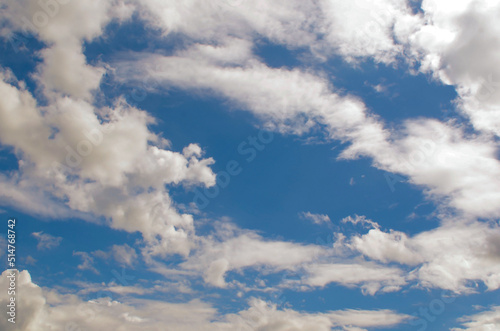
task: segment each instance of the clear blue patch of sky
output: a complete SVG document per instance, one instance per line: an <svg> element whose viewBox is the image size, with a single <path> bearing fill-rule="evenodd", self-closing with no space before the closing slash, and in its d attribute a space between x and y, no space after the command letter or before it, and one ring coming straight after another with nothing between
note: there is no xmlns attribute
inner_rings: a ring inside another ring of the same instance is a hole
<svg viewBox="0 0 500 331"><path fill-rule="evenodd" d="M302 65L300 58L301 55L306 53L307 49L302 48L290 49L282 45L275 44L266 39L262 39L257 41L253 49L254 54L260 58L267 66L274 68L284 68L291 69L299 67Z"/></svg>
<svg viewBox="0 0 500 331"><path fill-rule="evenodd" d="M407 2L409 6L412 10L413 14L422 13L423 13L423 11L421 7L422 1L423 0L408 0Z"/></svg>
<svg viewBox="0 0 500 331"><path fill-rule="evenodd" d="M0 146L0 172L4 173L4 174L8 172L17 170L19 169L19 165L18 160L14 152L13 148L4 146Z"/></svg>

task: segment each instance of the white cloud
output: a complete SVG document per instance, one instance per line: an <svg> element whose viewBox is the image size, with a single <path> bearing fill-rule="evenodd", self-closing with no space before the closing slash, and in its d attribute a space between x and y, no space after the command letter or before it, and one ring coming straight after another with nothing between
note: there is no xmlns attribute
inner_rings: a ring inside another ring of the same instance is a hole
<svg viewBox="0 0 500 331"><path fill-rule="evenodd" d="M36 238L38 242L37 247L38 250L49 250L55 248L59 246L61 241L62 241L62 237L56 237L49 234L43 233L42 231L40 232L35 232L31 234L32 236Z"/></svg>
<svg viewBox="0 0 500 331"><path fill-rule="evenodd" d="M317 259L312 263L303 265L300 284L316 287L322 287L332 283L344 286L361 288L363 293L373 295L378 292L389 292L398 290L408 284L414 284L422 288L437 288L452 291L458 294L477 292L476 283L481 282L490 290L500 289L500 247L499 243L500 231L498 224L454 219L449 219L436 229L422 232L412 236L396 230L383 231L378 224L369 220L371 229L365 235L353 235L349 237L341 233L335 234L336 240L324 259ZM367 218L357 216L360 221Z"/></svg>
<svg viewBox="0 0 500 331"><path fill-rule="evenodd" d="M147 0L140 3L140 15L150 24L163 30L165 34L174 33L180 33L190 39L198 41L214 41L219 42L230 36L246 39L253 39L256 34L264 37L274 42L295 46L307 46L313 44L316 38L314 31L314 18L311 14L319 12L313 3L305 3L301 1L275 1L271 2L262 0L250 1L243 1L239 6L230 6L227 1L210 0L206 1L188 1L184 2L170 1Z"/></svg>
<svg viewBox="0 0 500 331"><path fill-rule="evenodd" d="M83 40L89 41L102 34L104 26L110 22L114 15L118 15L118 11L113 8L123 8L123 1L100 1L94 0L82 2L61 0L49 1L24 0L20 1L7 0L0 15L12 24L12 29L35 34L41 40L47 44L47 48L41 50L40 55L43 61L38 67L37 77L46 94L51 96L53 92L58 92L75 97L90 99L92 91L98 89L101 78L105 71L103 67L87 65L81 44Z"/></svg>
<svg viewBox="0 0 500 331"><path fill-rule="evenodd" d="M199 330L267 330L272 331L285 330L330 330L334 328L345 330L362 330L375 327L392 327L405 322L409 317L390 310L344 310L321 313L303 313L289 309L281 310L261 300L253 299L249 300L249 308L234 314L221 315L210 304L197 300L184 303L172 303L153 300L128 298L113 300L109 298L101 298L97 300L84 301L72 294L62 294L53 289L39 287L32 282L28 270L16 273L19 304L25 313L17 315L16 326L20 330L39 330L79 328L93 330L118 330L131 331L148 329L153 330L162 330L167 324L170 330L178 331ZM4 271L0 280L0 286L6 287L8 271ZM0 295L0 304L6 306L8 298L4 290ZM6 319L0 319L0 327L6 329L10 327Z"/></svg>
<svg viewBox="0 0 500 331"><path fill-rule="evenodd" d="M232 36L250 41L266 38L272 42L292 48L309 48L315 58L323 60L334 54L342 55L347 62L355 62L359 59L373 58L377 62L392 63L404 48L394 39L395 29L400 36L405 36L411 32L416 22L406 1L396 0L373 1L361 0L347 2L339 0L330 1L306 2L296 0L286 1L244 1L237 6L229 6L227 2L214 0L204 1L187 1L183 2L148 0L141 2L139 11L144 19L151 25L162 30L166 36L171 33L180 33L187 39L208 44L223 42Z"/></svg>
<svg viewBox="0 0 500 331"><path fill-rule="evenodd" d="M16 280L16 323L12 324L7 318L0 319L0 328L4 330L12 329L12 325L14 325L16 330L36 330L36 319L42 312L42 308L45 304L46 300L43 296L40 288L36 284L32 283L30 274L26 270L20 272L14 269L11 271L6 270L1 273L0 286L7 288L10 280L6 277L14 273ZM0 294L0 301L1 305L7 307L10 297L6 291L2 291ZM19 314L19 307L23 307L25 314Z"/></svg>
<svg viewBox="0 0 500 331"><path fill-rule="evenodd" d="M389 310L377 310L373 311L363 310L352 310L330 311L323 313L301 313L290 309L280 310L276 309L276 306L269 304L261 300L251 299L249 309L227 317L234 325L243 325L247 327L242 330L263 330L276 331L281 330L328 331L333 329L348 330L367 330L364 328L391 327L402 323L409 319L407 315L398 314Z"/></svg>
<svg viewBox="0 0 500 331"><path fill-rule="evenodd" d="M380 227L379 224L369 219L368 219L364 216L355 215L354 217L350 216L343 218L341 221L342 224L350 223L354 225L360 224L366 227L371 228L377 229Z"/></svg>
<svg viewBox="0 0 500 331"><path fill-rule="evenodd" d="M153 121L146 113L118 101L113 108L95 108L85 101L64 97L55 98L54 102L44 107L37 107L36 102L29 92L23 89L22 83L13 81L6 73L0 83L0 89L6 96L0 103L0 118L2 118L0 140L4 144L13 146L20 161L19 172L13 174L12 179L3 179L2 186L18 188L4 191L3 198L22 207L22 200L30 196L41 196L26 204L30 209L39 212L48 211L50 215L65 215L63 207L56 213L39 201L47 200L63 205L60 200L65 200L68 207L75 211L110 218L112 227L132 232L140 231L149 245L156 247L150 251L155 254L176 253L188 254L191 245L187 237L193 233L192 215L178 213L168 195L164 185L177 184L193 185L201 183L209 187L215 183L215 175L209 167L215 161L211 158L202 159L200 147L193 144L185 148L184 154L160 148L154 145L161 142L161 137L150 132L148 126ZM24 130L31 130L34 135L23 135ZM18 193L21 187L27 195Z"/></svg>
<svg viewBox="0 0 500 331"><path fill-rule="evenodd" d="M361 155L372 157L376 167L391 172L409 176L409 181L414 184L423 187L427 196L437 201L443 206L447 206L462 212L470 217L494 218L500 215L499 205L500 193L497 188L500 184L500 163L497 157L497 145L491 137L481 135L467 134L463 127L458 127L452 123L444 123L436 120L426 119L406 120L403 129L399 132L393 132L391 146L386 141L377 148L367 145L359 144L358 140L354 140L352 145L342 152L342 157L351 158Z"/></svg>
<svg viewBox="0 0 500 331"><path fill-rule="evenodd" d="M411 237L399 231L384 232L378 228L372 229L365 235L356 235L346 241L346 245L354 251L358 252L371 259L387 264L395 262L404 265L412 266L414 270L409 275L408 280L416 280L421 287L440 288L453 291L457 293L467 293L477 291L472 282L482 281L491 291L500 288L500 268L498 262L500 258L500 249L498 242L500 235L500 229L498 225L478 222L467 222L454 219L447 222L443 225L433 230L423 232Z"/></svg>
<svg viewBox="0 0 500 331"><path fill-rule="evenodd" d="M367 262L358 262L354 261L353 263L332 263L314 264L305 266L306 274L303 278L303 282L308 285L316 287L323 287L330 283L334 283L349 287L354 287L358 286L362 289L363 293L373 295L378 292L392 292L398 290L407 283L403 271L397 268L383 266L375 263Z"/></svg>
<svg viewBox="0 0 500 331"><path fill-rule="evenodd" d="M318 224L331 223L331 221L328 215L318 214L314 214L310 212L303 212L298 215L302 218L305 219L312 221L314 224Z"/></svg>
<svg viewBox="0 0 500 331"><path fill-rule="evenodd" d="M296 69L291 70L270 68L256 60L244 61L239 65L222 65L207 57L200 59L198 47L194 46L173 56L164 56L149 54L134 55L132 60L116 62L118 79L136 81L147 75L162 83L163 87L179 87L191 90L207 90L233 101L237 107L248 110L263 119L267 127L287 132L301 134L323 124L331 138L351 143L341 154L341 158L350 159L362 156L373 158L374 166L390 172L409 176L411 183L424 187L428 197L471 216L488 218L500 215L500 196L497 188L500 184L500 163L496 157L497 143L489 136L465 134L464 129L452 124L429 119L407 119L398 131L386 129L381 121L369 113L361 101L351 96L340 96L333 92L333 88L322 77Z"/></svg>
<svg viewBox="0 0 500 331"><path fill-rule="evenodd" d="M208 91L224 97L233 102L236 107L248 110L264 120L266 126L280 131L301 134L307 132L314 126L325 125L331 138L347 141L356 141L357 145L375 152L388 146L386 141L388 134L378 122L368 114L364 105L360 100L351 96L340 96L333 92L326 78L298 69L291 70L271 68L254 59L250 61L244 60L238 65L221 65L215 59L206 56L201 60L199 47L194 46L173 56L163 56L151 54L134 54L127 60L117 60L117 79L121 81L138 82L146 76L159 82L163 88L174 87L195 90ZM231 49L229 45L219 46Z"/></svg>
<svg viewBox="0 0 500 331"><path fill-rule="evenodd" d="M455 85L459 96L459 106L470 119L475 128L496 135L500 135L500 68L499 63L500 41L500 32L497 22L497 18L500 13L500 4L493 0L468 0L456 1L426 0L422 2L424 16L415 32L409 36L409 43L413 49L415 58L421 61L420 71L430 72L446 84Z"/></svg>
<svg viewBox="0 0 500 331"><path fill-rule="evenodd" d="M122 269L122 275L119 275L118 280L114 278L109 283L92 283L80 281L69 281L69 283L81 288L76 293L78 296L87 298L100 297L105 293L111 296L130 297L136 295L143 296L160 293L173 294L195 294L199 295L200 293L192 289L189 280L184 278L177 281L167 280L169 281L163 281L159 280L152 282L141 280L133 285L129 285L127 281L133 281L136 277L126 274ZM115 277L118 274L113 273Z"/></svg>
<svg viewBox="0 0 500 331"><path fill-rule="evenodd" d="M239 229L230 224L220 222L216 225L217 229L215 236L200 238L200 244L196 253L180 265L184 269L202 272L206 282L214 286L221 287L227 287L224 276L229 270L241 270L248 267L256 268L265 267L274 272L289 269L294 269L302 264L313 261L327 253L321 246L296 244L290 242L266 240L253 231Z"/></svg>
<svg viewBox="0 0 500 331"><path fill-rule="evenodd" d="M97 89L100 84L101 78L105 72L104 68L91 66L86 63L86 59L82 51L82 47L78 41L59 43L49 48L40 51L40 55L44 61L42 65L38 68L38 78L41 84L46 90L46 95L52 91L56 91L79 98L83 97L87 99L91 98L90 92Z"/></svg>
<svg viewBox="0 0 500 331"><path fill-rule="evenodd" d="M452 331L461 331L459 330L468 331L483 331L496 330L500 328L500 306L493 306L490 310L486 311L470 316L463 317L459 319L465 328L453 328Z"/></svg>
<svg viewBox="0 0 500 331"><path fill-rule="evenodd" d="M56 219L71 218L78 218L91 221L94 219L88 215L76 211L49 198L45 195L41 193L39 189L34 189L30 183L19 179L19 176L14 175L10 179L0 173L0 196L0 201L4 204L8 205L31 214L44 217L48 217Z"/></svg>
<svg viewBox="0 0 500 331"><path fill-rule="evenodd" d="M130 61L122 60L117 62L119 77L137 81L146 75L159 81L162 85L197 90L208 90L234 102L237 107L249 110L266 121L268 127L300 134L317 125L326 125L330 137L352 143L341 155L346 158L361 156L371 157L378 168L410 177L410 182L424 187L429 197L474 217L495 217L500 216L498 191L500 168L496 155L498 144L486 135L467 135L453 124L430 120L407 120L399 131L385 129L383 123L367 112L362 102L350 96L340 97L321 75L307 71L269 68L252 56L248 42L249 38L245 33L229 38L226 30L216 30L216 46L210 45L194 32L192 25L179 30L200 42L169 56L145 54L132 56ZM311 11L321 10L325 16L324 31L334 31L326 37L346 59L369 56L383 62L390 62L398 54L403 55L402 47L393 41L393 37L417 53L408 53L410 61L423 58L422 70L452 70L453 66L444 67L428 65L425 59L440 59L444 46L449 52L449 56L463 58L457 68L467 74L467 65L475 64L484 69L477 79L490 76L487 68L499 68L494 62L497 42L485 42L487 61L467 61L469 52L482 56L482 49L469 42L466 47L457 47L456 43L463 43L456 33L471 34L457 19L474 10L493 18L496 8L494 2L484 0L472 7L468 1L462 1L456 10L449 10L447 3L438 5L433 1L423 1L424 15L413 15L404 1L387 1L383 3L364 1L341 3L336 1L320 2L321 6L307 9ZM496 125L496 112L492 111L481 117L486 125ZM232 9L225 13L234 19L229 23L249 27L232 16L236 13ZM499 35L488 30L479 40ZM359 29L358 19L367 24L368 29ZM236 12L250 9L249 5L236 8ZM217 21L209 15L211 24L217 27ZM293 41L281 38L281 42L293 45ZM212 8L204 7L196 10L211 12ZM297 30L303 31L306 25L296 25ZM461 87L456 83L462 96L466 100ZM488 102L493 102L496 97L491 95ZM289 4L292 13L296 4ZM441 38L430 43L429 38ZM183 12L176 7L172 12ZM150 66L150 70L138 69ZM338 25L342 29L333 29ZM495 82L490 88L496 88Z"/></svg>
<svg viewBox="0 0 500 331"><path fill-rule="evenodd" d="M423 262L423 258L413 249L410 247L412 244L407 235L403 233L391 230L389 233L384 232L377 228L376 228L369 231L366 235L352 238L351 247L354 249L371 258L385 263L392 262L397 262L410 265L415 265Z"/></svg>
<svg viewBox="0 0 500 331"><path fill-rule="evenodd" d="M342 55L347 62L355 61L359 58L372 58L377 62L392 63L402 51L402 47L394 38L394 29L398 28L402 29L407 26L412 17L411 11L406 1L395 0L373 1L366 0L346 1L339 0L325 1L320 2L322 12L325 19L327 47L332 47L336 53Z"/></svg>

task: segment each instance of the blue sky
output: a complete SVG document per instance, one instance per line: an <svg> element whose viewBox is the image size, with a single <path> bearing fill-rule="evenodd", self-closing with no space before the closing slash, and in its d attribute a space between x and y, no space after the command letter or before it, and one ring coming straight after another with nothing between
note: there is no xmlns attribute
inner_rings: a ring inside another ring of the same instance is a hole
<svg viewBox="0 0 500 331"><path fill-rule="evenodd" d="M194 1L117 0L103 1L8 1L0 7L0 188L0 206L5 225L0 231L6 239L8 218L16 218L19 315L16 327L2 319L0 324L4 330L88 329L161 330L488 330L500 328L499 290L500 286L500 164L498 149L500 126L498 3L489 0L437 1L384 0L379 2L328 0L314 2L226 0ZM0 301L7 303L7 293L1 293ZM7 285L6 270L0 282Z"/></svg>

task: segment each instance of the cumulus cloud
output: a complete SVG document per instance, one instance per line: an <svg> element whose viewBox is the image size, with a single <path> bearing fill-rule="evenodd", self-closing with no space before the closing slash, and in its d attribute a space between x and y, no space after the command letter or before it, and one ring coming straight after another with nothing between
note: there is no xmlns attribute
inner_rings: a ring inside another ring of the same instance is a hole
<svg viewBox="0 0 500 331"><path fill-rule="evenodd" d="M10 21L13 30L21 31L35 35L50 46L41 51L40 55L44 61L38 67L38 76L40 84L44 87L47 94L54 91L77 97L91 98L90 92L98 87L105 69L88 65L82 51L81 40L90 40L100 35L104 26L111 18L108 13L111 2L107 1L89 1L84 3L63 1L41 2L30 0L24 1L7 1L1 14L4 19ZM90 14L94 19L86 19Z"/></svg>
<svg viewBox="0 0 500 331"><path fill-rule="evenodd" d="M132 232L138 231L143 233L146 242L156 247L152 252L156 254L175 253L185 254L191 249L187 236L193 232L192 215L178 214L164 186L168 184L180 184L192 185L200 183L211 187L215 182L215 175L209 167L215 161L211 158L202 159L200 147L193 144L184 150L185 154L160 148L155 145L162 138L150 132L148 126L154 121L144 112L119 101L113 108L95 108L88 102L60 96L47 106L38 107L33 96L4 72L0 86L0 90L7 95L0 104L0 115L2 119L0 139L3 144L12 146L21 160L19 172L10 179L5 179L1 185L18 187L17 190L6 190L5 200L27 199L24 194L13 194L20 188L29 195L40 195L39 201L50 196L52 201L76 211L110 219L112 227ZM32 208L39 212L43 209L43 204ZM32 130L32 135L21 134L26 129Z"/></svg>
<svg viewBox="0 0 500 331"><path fill-rule="evenodd" d="M482 281L491 291L500 288L500 269L497 262L500 258L500 252L497 241L500 236L500 229L497 224L454 220L447 222L438 228L411 236L399 231L390 230L386 232L377 227L372 229L366 235L355 235L341 243L356 253L360 253L365 257L384 264L398 263L413 268L404 279L410 281L416 281L421 287L446 289L458 293L469 293L477 290L471 282Z"/></svg>
<svg viewBox="0 0 500 331"><path fill-rule="evenodd" d="M42 312L42 307L45 305L46 301L42 294L42 290L36 284L32 283L30 274L26 270L21 272L15 269L3 271L0 280L0 285L5 289L9 288L10 279L6 277L14 275L16 280L16 305L17 309L16 322L14 325L6 318L0 319L0 328L6 330L13 329L21 331L28 330L36 330L36 319ZM0 294L0 303L7 308L10 298L7 290ZM23 307L24 313L19 315L19 307Z"/></svg>
<svg viewBox="0 0 500 331"><path fill-rule="evenodd" d="M86 59L82 52L82 46L76 41L72 42L67 42L63 44L57 44L53 47L42 50L40 54L44 61L42 65L38 68L38 78L43 86L48 92L53 91L59 91L62 93L76 97L84 97L88 99L91 97L90 92L98 88L105 69L91 66L86 63Z"/></svg>
<svg viewBox="0 0 500 331"><path fill-rule="evenodd" d="M394 37L396 29L404 30L408 28L408 23L412 21L412 12L406 1L394 0L377 1L359 0L347 2L340 0L320 1L321 10L325 17L326 39L327 43L324 47L332 48L336 53L341 55L347 62L355 62L359 59L370 58L378 62L393 63L402 51L402 46Z"/></svg>
<svg viewBox="0 0 500 331"><path fill-rule="evenodd" d="M469 118L476 129L496 135L500 135L500 94L499 87L500 73L498 55L500 51L500 40L497 19L500 12L500 4L493 0L480 0L448 1L426 0L421 3L424 15L415 31L409 37L408 42L414 53L414 57L420 61L420 71L433 73L436 78L447 84L455 85L459 96L459 107Z"/></svg>

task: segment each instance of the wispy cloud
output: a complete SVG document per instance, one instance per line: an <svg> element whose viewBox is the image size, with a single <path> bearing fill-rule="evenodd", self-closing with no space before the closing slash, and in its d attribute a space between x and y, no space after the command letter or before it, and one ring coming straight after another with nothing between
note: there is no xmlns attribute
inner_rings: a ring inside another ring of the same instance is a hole
<svg viewBox="0 0 500 331"><path fill-rule="evenodd" d="M310 212L303 212L299 213L299 215L300 218L311 221L315 224L322 224L331 223L331 221L328 215L322 214L314 214Z"/></svg>
<svg viewBox="0 0 500 331"><path fill-rule="evenodd" d="M99 272L94 266L94 260L92 256L89 253L85 252L73 252L73 256L78 256L82 259L82 263L77 266L78 269L83 271L84 270L89 270L96 274L99 274Z"/></svg>
<svg viewBox="0 0 500 331"><path fill-rule="evenodd" d="M135 249L126 244L123 245L113 245L109 250L105 251L100 250L92 252L94 256L105 259L113 259L120 264L131 267L137 261L138 257Z"/></svg>
<svg viewBox="0 0 500 331"><path fill-rule="evenodd" d="M38 250L49 250L55 248L59 246L63 238L61 237L56 237L49 234L43 233L43 231L39 231L41 232L35 232L31 234L34 238L36 238L38 242L37 247Z"/></svg>

